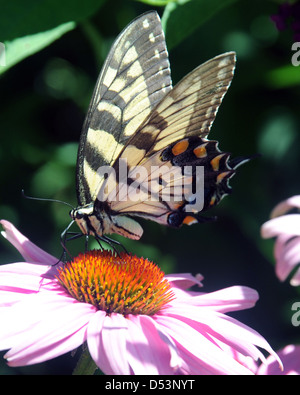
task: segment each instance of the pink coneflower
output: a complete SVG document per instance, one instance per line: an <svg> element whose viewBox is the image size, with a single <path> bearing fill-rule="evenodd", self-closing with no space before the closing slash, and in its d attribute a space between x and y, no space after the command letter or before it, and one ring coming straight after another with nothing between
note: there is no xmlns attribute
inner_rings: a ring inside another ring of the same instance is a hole
<svg viewBox="0 0 300 395"><path fill-rule="evenodd" d="M67 264L57 264L57 259L38 248L8 222L0 221L5 230L3 234L20 252L27 261L0 266L0 349L9 351L4 355L10 366L30 365L45 361L75 349L86 342L91 356L99 368L106 374L252 374L252 370L237 360L236 355L243 355L255 360L266 360L258 347L262 348L279 360L275 352L260 334L224 313L253 307L258 298L257 292L247 287L236 286L209 293L202 293L186 290L193 285L201 285L200 279L187 274L165 276L157 266L148 260L123 253L119 257L107 252L92 251L82 254Z"/></svg>
<svg viewBox="0 0 300 395"><path fill-rule="evenodd" d="M271 214L272 219L263 224L261 231L262 237L266 238L277 237L275 244L274 255L275 255L276 263L275 271L279 279L283 281L289 276L292 271L296 269L300 262L300 214L292 214L282 215L295 208L300 209L300 195L294 196L278 204L274 209ZM300 269L298 268L293 275L290 283L294 286L300 285Z"/></svg>

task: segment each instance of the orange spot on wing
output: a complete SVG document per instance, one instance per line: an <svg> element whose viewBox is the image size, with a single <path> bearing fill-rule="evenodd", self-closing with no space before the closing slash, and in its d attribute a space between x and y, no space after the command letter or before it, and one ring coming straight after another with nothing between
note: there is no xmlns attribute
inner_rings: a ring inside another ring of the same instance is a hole
<svg viewBox="0 0 300 395"><path fill-rule="evenodd" d="M224 173L220 173L217 177L217 184L219 184L224 178L228 176L231 172L222 172Z"/></svg>
<svg viewBox="0 0 300 395"><path fill-rule="evenodd" d="M207 152L205 147L206 143L205 145L201 145L197 147L193 150L194 153L197 158L203 158L207 156Z"/></svg>
<svg viewBox="0 0 300 395"><path fill-rule="evenodd" d="M187 139L180 141L173 146L172 151L173 155L176 156L184 152L185 152L189 145L189 143Z"/></svg>
<svg viewBox="0 0 300 395"><path fill-rule="evenodd" d="M211 205L209 206L213 206L216 202L216 196L214 195L211 199L209 204Z"/></svg>
<svg viewBox="0 0 300 395"><path fill-rule="evenodd" d="M225 154L221 154L219 155L218 155L210 161L212 167L214 171L218 171L219 169L219 163L221 159L224 155Z"/></svg>
<svg viewBox="0 0 300 395"><path fill-rule="evenodd" d="M186 216L183 221L183 223L187 225L191 225L199 222L198 221L196 218L195 218L191 216Z"/></svg>

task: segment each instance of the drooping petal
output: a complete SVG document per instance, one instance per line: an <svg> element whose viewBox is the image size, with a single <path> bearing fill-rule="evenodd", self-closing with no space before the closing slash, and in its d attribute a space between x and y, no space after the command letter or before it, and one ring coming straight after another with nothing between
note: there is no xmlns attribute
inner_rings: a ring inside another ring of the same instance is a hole
<svg viewBox="0 0 300 395"><path fill-rule="evenodd" d="M177 346L181 353L182 358L192 358L195 366L198 366L198 373L194 372L194 374L202 374L204 371L213 374L252 374L251 371L240 364L222 350L210 339L203 335L206 331L195 330L192 326L188 325L182 320L175 317L157 316L156 318L156 322L163 326L171 337L174 339Z"/></svg>
<svg viewBox="0 0 300 395"><path fill-rule="evenodd" d="M222 315L222 320L218 322L217 317L209 319L206 322L215 332L221 334L222 338L227 340L225 342L235 349L240 352L247 356L251 356L255 360L259 359L265 363L265 358L264 356L257 347L265 350L276 359L279 367L282 368L281 360L269 344L257 331L226 315Z"/></svg>
<svg viewBox="0 0 300 395"><path fill-rule="evenodd" d="M277 236L283 234L294 236L300 236L300 214L290 214L272 219L263 224L261 228L261 234L263 238L269 238Z"/></svg>
<svg viewBox="0 0 300 395"><path fill-rule="evenodd" d="M263 354L256 348L259 347L264 349L277 358L278 364L281 366L280 360L274 351L263 337L257 332L251 328L230 317L221 313L214 312L207 309L196 309L192 307L177 306L172 309L168 309L168 317L171 316L186 323L197 330L202 334L206 333L216 339L220 339L228 345L247 356L251 356L255 360L260 359L265 362ZM193 324L192 320L198 323L197 324Z"/></svg>
<svg viewBox="0 0 300 395"><path fill-rule="evenodd" d="M5 220L1 220L0 222L4 229L1 233L20 253L26 261L31 262L47 265L55 265L58 261L58 259L52 256L38 247L27 238L14 227L10 222Z"/></svg>

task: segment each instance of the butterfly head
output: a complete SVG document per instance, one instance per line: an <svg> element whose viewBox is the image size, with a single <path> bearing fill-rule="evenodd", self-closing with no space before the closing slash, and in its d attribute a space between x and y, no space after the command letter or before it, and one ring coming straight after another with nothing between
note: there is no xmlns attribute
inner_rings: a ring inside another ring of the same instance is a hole
<svg viewBox="0 0 300 395"><path fill-rule="evenodd" d="M91 225L90 220L91 219L93 215L94 207L92 203L90 204L72 209L69 214L73 221L75 221L83 234L86 235L93 235L95 234L94 230ZM99 236L102 236L102 231L100 222L98 221L99 223L97 227L98 232Z"/></svg>
<svg viewBox="0 0 300 395"><path fill-rule="evenodd" d="M117 215L110 211L107 205L90 203L84 206L79 207L70 211L70 216L77 224L84 235L91 235L101 239L102 235L115 233L125 237L138 240L142 236L143 230L139 224L131 218L119 215Z"/></svg>

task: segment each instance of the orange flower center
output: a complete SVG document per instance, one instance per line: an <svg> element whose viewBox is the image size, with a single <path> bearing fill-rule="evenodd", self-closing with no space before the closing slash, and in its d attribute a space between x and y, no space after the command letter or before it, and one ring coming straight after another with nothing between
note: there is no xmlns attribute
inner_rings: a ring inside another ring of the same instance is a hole
<svg viewBox="0 0 300 395"><path fill-rule="evenodd" d="M136 314L152 315L158 312L169 302L174 298L169 282L163 278L164 274L155 264L145 259L123 253L118 256L109 251L92 250L78 256L59 269L58 280L71 296L79 301L92 304L100 310L106 311L107 314L116 313L122 314L125 316L129 314Z"/></svg>

